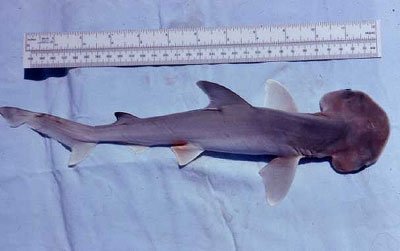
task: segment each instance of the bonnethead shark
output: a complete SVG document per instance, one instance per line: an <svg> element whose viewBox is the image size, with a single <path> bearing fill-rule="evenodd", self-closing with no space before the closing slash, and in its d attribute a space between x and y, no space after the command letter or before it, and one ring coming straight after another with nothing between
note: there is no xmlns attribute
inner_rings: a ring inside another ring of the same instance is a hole
<svg viewBox="0 0 400 251"><path fill-rule="evenodd" d="M354 173L376 162L386 144L390 131L389 121L385 111L365 93L348 89L331 92L324 95L320 101L320 113L299 113L297 108L289 92L278 81L268 80L265 89L266 93L265 107L254 107L232 91L218 84L206 81L200 81L196 84L208 95L210 102L208 106L202 109L148 118L140 118L124 112L115 112L116 122L108 125L92 126L82 124L47 114L33 112L13 107L0 107L0 113L14 128L26 123L31 129L55 139L71 150L69 166L74 166L83 160L98 143L124 144L132 146L136 151L141 151L148 147L160 146L171 147L177 158L179 165L184 166L196 158L204 151L209 151L251 155L270 155L277 156L258 172L264 181L267 201L272 205L276 204L286 196L292 183L299 160L304 157L320 158L330 157L333 168L340 173Z"/></svg>

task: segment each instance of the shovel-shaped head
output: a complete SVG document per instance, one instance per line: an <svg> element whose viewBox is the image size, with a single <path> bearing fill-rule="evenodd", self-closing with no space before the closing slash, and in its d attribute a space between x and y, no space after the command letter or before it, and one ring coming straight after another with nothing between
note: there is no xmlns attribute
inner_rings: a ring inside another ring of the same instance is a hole
<svg viewBox="0 0 400 251"><path fill-rule="evenodd" d="M349 128L348 132L346 136L338 147L332 151L332 165L338 172L345 173L350 173L355 172L376 162L384 148L390 133L389 120L385 111L366 94L362 92L347 89L328 93L321 98L320 105L322 115L335 119L344 120Z"/></svg>

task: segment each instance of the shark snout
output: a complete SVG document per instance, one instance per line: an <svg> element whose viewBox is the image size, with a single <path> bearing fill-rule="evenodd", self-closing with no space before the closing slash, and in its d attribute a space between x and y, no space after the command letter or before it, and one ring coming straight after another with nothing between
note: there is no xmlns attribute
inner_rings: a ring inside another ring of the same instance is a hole
<svg viewBox="0 0 400 251"><path fill-rule="evenodd" d="M356 172L376 162L383 150L385 146L390 133L390 126L388 117L384 110L368 95L360 91L354 91L346 89L325 94L320 103L321 111L325 116L342 121L347 124L348 127L345 140L337 148L332 156L332 164L338 172L349 173Z"/></svg>

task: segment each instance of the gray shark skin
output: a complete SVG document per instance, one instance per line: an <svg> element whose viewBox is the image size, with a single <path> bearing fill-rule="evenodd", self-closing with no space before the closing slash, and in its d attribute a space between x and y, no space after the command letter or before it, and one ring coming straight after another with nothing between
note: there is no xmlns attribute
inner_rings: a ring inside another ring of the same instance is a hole
<svg viewBox="0 0 400 251"><path fill-rule="evenodd" d="M264 182L268 204L274 205L285 197L292 182L299 159L303 157L332 157L332 166L341 173L355 172L376 162L388 139L390 130L388 116L367 94L349 89L332 92L324 95L320 102L320 112L313 114L299 113L290 95L284 87L274 80L268 80L266 87L266 107L254 107L230 90L220 85L205 81L198 81L198 86L209 96L210 102L207 108L162 116L146 118L139 118L128 113L116 112L117 121L113 124L97 126L85 125L50 115L28 111L13 107L0 107L0 113L13 128L26 123L31 129L57 140L72 150L69 166L74 166L85 158L97 143L110 143L131 145L138 152L148 147L159 146L171 147L176 155L180 165L186 165L197 157L204 151L209 151L253 155L273 155L278 156L259 172Z"/></svg>

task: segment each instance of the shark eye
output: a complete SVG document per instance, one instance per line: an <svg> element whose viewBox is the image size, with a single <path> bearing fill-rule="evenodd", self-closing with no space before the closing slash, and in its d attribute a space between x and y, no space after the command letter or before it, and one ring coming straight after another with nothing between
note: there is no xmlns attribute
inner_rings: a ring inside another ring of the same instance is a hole
<svg viewBox="0 0 400 251"><path fill-rule="evenodd" d="M346 89L342 94L342 98L344 99L348 99L354 96L354 92L350 91L350 89Z"/></svg>

